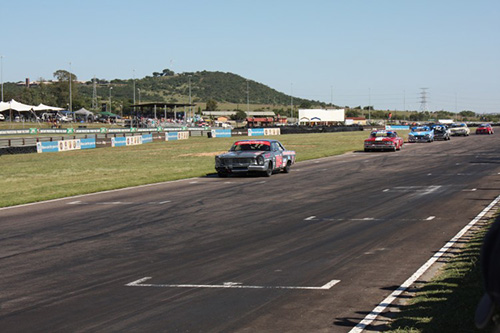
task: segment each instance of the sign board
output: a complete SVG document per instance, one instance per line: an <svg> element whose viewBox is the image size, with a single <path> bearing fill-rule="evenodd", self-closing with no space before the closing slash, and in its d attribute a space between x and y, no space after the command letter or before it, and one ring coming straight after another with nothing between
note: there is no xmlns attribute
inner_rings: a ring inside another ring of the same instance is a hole
<svg viewBox="0 0 500 333"><path fill-rule="evenodd" d="M60 152L76 150L85 149L89 149L96 148L96 142L95 138L89 138L85 139L79 139L65 140L55 141L37 142L37 153L54 152Z"/></svg>
<svg viewBox="0 0 500 333"><path fill-rule="evenodd" d="M212 129L211 131L213 139L214 138L227 138L231 137L231 130L229 129Z"/></svg>
<svg viewBox="0 0 500 333"><path fill-rule="evenodd" d="M181 132L166 132L165 135L165 141L169 141L182 140L189 139L189 132L185 131Z"/></svg>
<svg viewBox="0 0 500 333"><path fill-rule="evenodd" d="M299 123L324 122L345 122L345 109L299 109Z"/></svg>

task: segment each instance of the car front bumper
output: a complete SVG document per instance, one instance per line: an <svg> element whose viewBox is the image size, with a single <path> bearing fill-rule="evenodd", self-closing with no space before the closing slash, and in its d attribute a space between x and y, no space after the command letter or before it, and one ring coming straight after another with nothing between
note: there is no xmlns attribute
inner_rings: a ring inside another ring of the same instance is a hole
<svg viewBox="0 0 500 333"><path fill-rule="evenodd" d="M430 137L420 136L409 136L408 138L408 142L414 143L417 142L428 142L434 139Z"/></svg>

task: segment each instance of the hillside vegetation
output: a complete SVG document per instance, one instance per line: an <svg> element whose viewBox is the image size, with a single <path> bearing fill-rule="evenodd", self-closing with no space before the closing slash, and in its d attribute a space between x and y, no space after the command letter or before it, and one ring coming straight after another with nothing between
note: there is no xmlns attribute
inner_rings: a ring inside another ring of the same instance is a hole
<svg viewBox="0 0 500 333"><path fill-rule="evenodd" d="M69 109L69 78L72 78L72 109L77 110L83 107L95 111L105 111L111 100L111 111L123 115L133 114L134 92L135 85L135 104L148 102L189 103L189 101L196 105L195 110L199 112L203 110L260 110L274 111L277 115L297 115L297 109L333 107L338 106L318 101L293 97L293 112L291 112L292 97L263 84L232 73L206 71L177 73L165 68L162 72L153 72L152 76L136 79L116 79L109 81L96 78L96 107L93 109L93 80L81 83L76 76L64 70L55 71L53 81L37 80L42 83L28 87L24 84L4 83L4 100L14 99L27 104L36 105L42 103ZM467 110L456 113L442 110L433 112L401 111L377 110L372 106L340 107L346 108L346 117L365 117L369 119L388 119L391 113L391 120L423 121L452 118L457 120L490 121L499 121L500 115L483 115Z"/></svg>

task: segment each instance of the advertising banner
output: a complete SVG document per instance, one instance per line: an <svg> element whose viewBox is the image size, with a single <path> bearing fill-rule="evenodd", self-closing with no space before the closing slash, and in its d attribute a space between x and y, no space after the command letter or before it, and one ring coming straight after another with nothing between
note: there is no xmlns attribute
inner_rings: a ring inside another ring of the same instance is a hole
<svg viewBox="0 0 500 333"><path fill-rule="evenodd" d="M127 146L136 145L141 145L143 142L143 137L141 136L129 136L131 137L126 137L126 144Z"/></svg>
<svg viewBox="0 0 500 333"><path fill-rule="evenodd" d="M94 138L89 138L85 139L80 139L81 143L81 149L92 149L96 148L96 139Z"/></svg>
<svg viewBox="0 0 500 333"><path fill-rule="evenodd" d="M114 147L118 147L125 146L127 145L126 138L124 137L114 137L112 138L111 139L111 146Z"/></svg>
<svg viewBox="0 0 500 333"><path fill-rule="evenodd" d="M248 131L248 136L263 136L264 134L264 129L262 128L249 128Z"/></svg>
<svg viewBox="0 0 500 333"><path fill-rule="evenodd" d="M37 151L38 153L51 152L57 152L59 151L58 146L58 142L56 141L52 141L54 142L37 142Z"/></svg>
<svg viewBox="0 0 500 333"><path fill-rule="evenodd" d="M149 143L153 142L153 135L151 134L144 134L146 135L142 135L142 142L143 144L148 143Z"/></svg>
<svg viewBox="0 0 500 333"><path fill-rule="evenodd" d="M387 130L409 130L409 126L393 125L386 125L385 128Z"/></svg>
<svg viewBox="0 0 500 333"><path fill-rule="evenodd" d="M189 139L189 132L185 131L186 132L166 132L165 135L165 141L169 141L182 140Z"/></svg>
<svg viewBox="0 0 500 333"><path fill-rule="evenodd" d="M37 153L52 152L59 152L75 150L81 150L81 139L75 139L73 140L66 140L47 142L37 142ZM94 149L95 147L95 139L83 139L86 140L94 140Z"/></svg>
<svg viewBox="0 0 500 333"><path fill-rule="evenodd" d="M265 128L264 130L264 134L265 136L272 135L280 135L281 133L280 128Z"/></svg>
<svg viewBox="0 0 500 333"><path fill-rule="evenodd" d="M229 129L212 129L211 131L213 139L214 138L226 138L231 137L231 130Z"/></svg>

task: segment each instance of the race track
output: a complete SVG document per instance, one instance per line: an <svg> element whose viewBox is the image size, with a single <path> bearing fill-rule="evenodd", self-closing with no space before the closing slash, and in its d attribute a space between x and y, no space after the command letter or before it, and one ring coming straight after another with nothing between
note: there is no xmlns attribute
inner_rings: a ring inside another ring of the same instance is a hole
<svg viewBox="0 0 500 333"><path fill-rule="evenodd" d="M500 136L473 136L454 138L449 142L406 144L400 152L378 153L357 152L340 156L296 163L289 174L277 174L270 177L231 177L223 179L212 176L64 199L0 210L0 327L2 332L67 332L90 331L113 332L124 331L147 332L347 332L388 295L398 287L450 239L500 194Z"/></svg>

